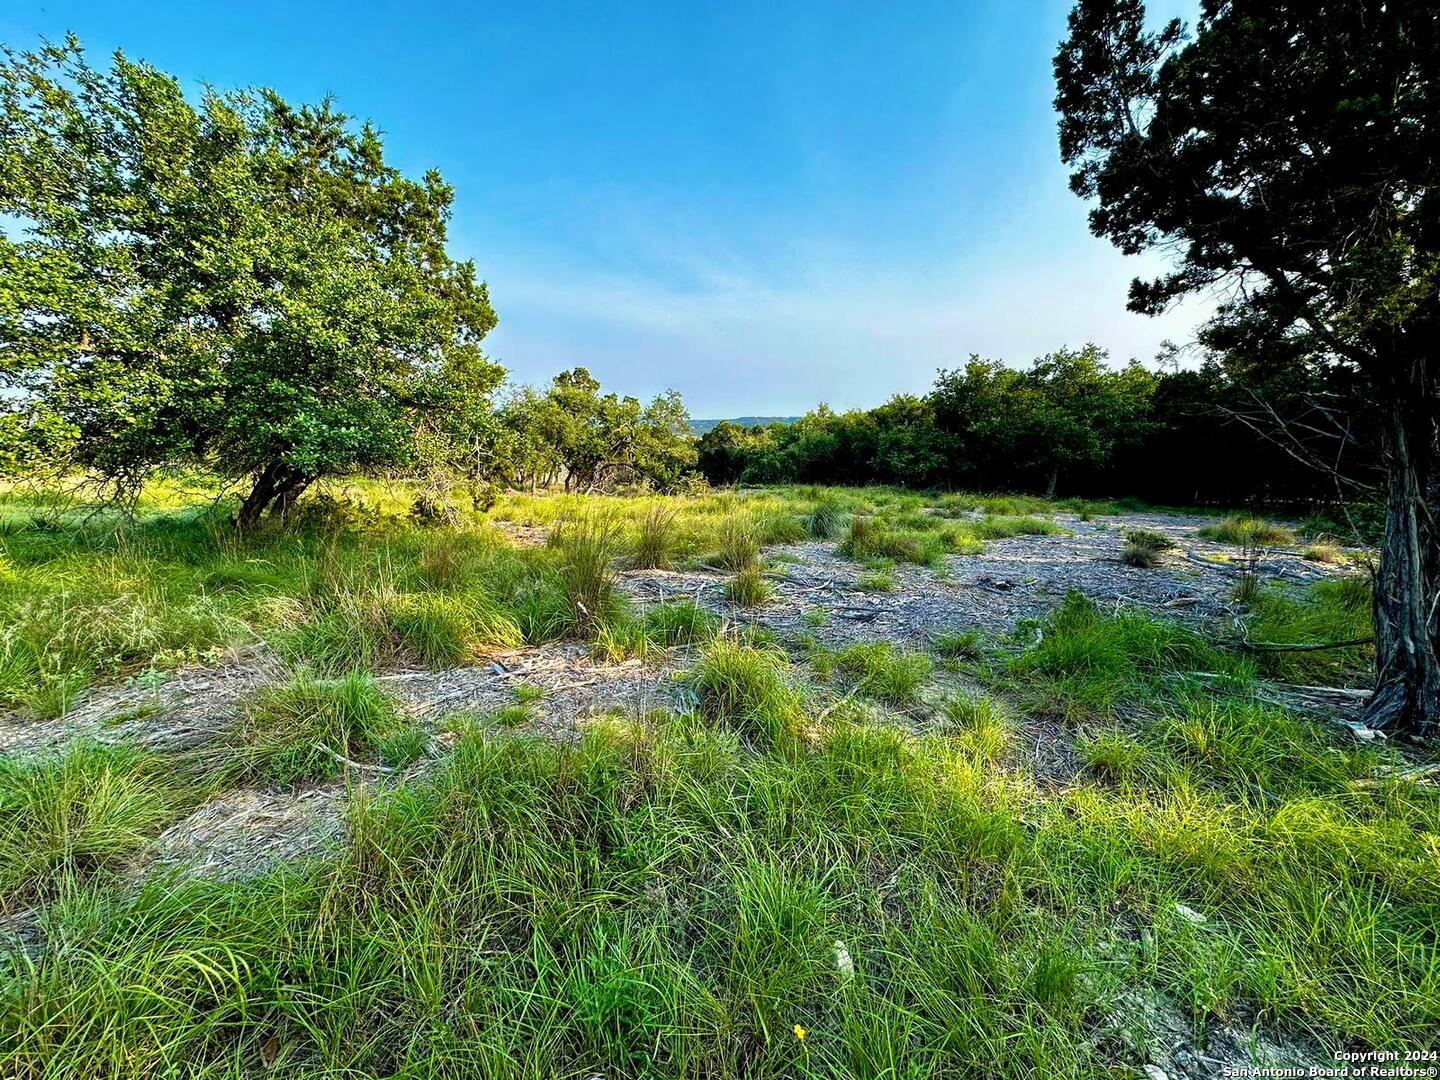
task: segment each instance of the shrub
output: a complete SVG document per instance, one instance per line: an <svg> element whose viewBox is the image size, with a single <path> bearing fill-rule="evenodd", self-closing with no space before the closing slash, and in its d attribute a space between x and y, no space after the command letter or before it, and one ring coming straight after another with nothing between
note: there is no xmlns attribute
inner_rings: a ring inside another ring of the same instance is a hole
<svg viewBox="0 0 1440 1080"><path fill-rule="evenodd" d="M1198 530L1198 536L1219 542L1248 547L1261 546L1290 546L1297 541L1291 530L1254 517L1230 516L1216 524L1203 527Z"/></svg>
<svg viewBox="0 0 1440 1080"><path fill-rule="evenodd" d="M861 693L894 705L905 705L915 700L918 690L930 678L933 664L923 654L896 648L891 642L868 642L853 645L839 652L835 658L839 668L856 680Z"/></svg>
<svg viewBox="0 0 1440 1080"><path fill-rule="evenodd" d="M384 694L370 674L358 671L336 680L320 680L302 669L287 683L260 689L241 706L238 726L231 736L237 769L242 775L284 783L333 777L341 771L338 756L360 761L377 757L380 745L409 728L394 702Z"/></svg>
<svg viewBox="0 0 1440 1080"><path fill-rule="evenodd" d="M770 585L765 579L759 564L746 567L730 578L725 587L725 596L728 601L740 607L756 607L768 602L774 593Z"/></svg>

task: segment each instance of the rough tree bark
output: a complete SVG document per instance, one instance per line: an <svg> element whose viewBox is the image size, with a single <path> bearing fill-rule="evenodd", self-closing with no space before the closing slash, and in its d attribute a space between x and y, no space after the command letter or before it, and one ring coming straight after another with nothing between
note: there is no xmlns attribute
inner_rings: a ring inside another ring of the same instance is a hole
<svg viewBox="0 0 1440 1080"><path fill-rule="evenodd" d="M1404 383L1386 404L1384 448L1389 478L1385 530L1374 580L1374 610L1377 675L1375 692L1365 710L1365 722L1372 728L1430 738L1440 733L1440 521L1440 422L1434 392L1422 361L1415 364Z"/></svg>
<svg viewBox="0 0 1440 1080"><path fill-rule="evenodd" d="M250 491L243 502L236 519L237 528L243 531L255 526L268 510L281 515L287 512L312 480L297 469L280 462L270 462L258 473Z"/></svg>

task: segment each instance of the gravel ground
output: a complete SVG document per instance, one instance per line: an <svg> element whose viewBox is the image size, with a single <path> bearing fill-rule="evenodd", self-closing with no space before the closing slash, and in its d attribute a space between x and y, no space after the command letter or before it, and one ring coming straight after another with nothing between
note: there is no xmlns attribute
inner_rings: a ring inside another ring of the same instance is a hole
<svg viewBox="0 0 1440 1080"><path fill-rule="evenodd" d="M883 638L921 648L938 633L977 630L990 634L1009 633L1020 620L1045 616L1073 589L1104 605L1140 608L1158 616L1199 623L1232 621L1238 613L1231 599L1238 571L1238 549L1199 538L1196 531L1212 519L1178 515L1131 514L1088 521L1067 514L1054 519L1068 534L1027 536L988 542L982 554L948 556L943 571L901 563L890 572L896 588L890 592L865 591L858 586L865 568L838 553L835 542L810 542L767 549L775 595L768 604L752 609L734 609L723 601L724 574L705 570L627 572L622 587L635 599L647 602L688 596L736 621L764 626L783 635L810 634L831 647ZM1340 575L1346 570L1307 561L1295 552L1268 548L1259 553L1257 568L1260 577L1303 583ZM1120 561L1126 532L1144 528L1169 535L1178 545L1153 569L1136 569Z"/></svg>

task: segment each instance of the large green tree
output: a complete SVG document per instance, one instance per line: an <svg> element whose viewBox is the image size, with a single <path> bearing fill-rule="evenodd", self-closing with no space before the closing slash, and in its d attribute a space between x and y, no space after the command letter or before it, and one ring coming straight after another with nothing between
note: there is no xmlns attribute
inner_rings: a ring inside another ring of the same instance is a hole
<svg viewBox="0 0 1440 1080"><path fill-rule="evenodd" d="M131 495L155 468L200 463L248 486L238 520L248 526L270 511L283 512L314 479L332 472L402 464L412 456L419 417L455 406L472 410L503 374L480 353L480 341L497 320L473 266L446 254L446 229L454 193L434 171L412 181L385 162L379 134L368 125L357 128L329 105L293 107L272 92L207 92L191 102L173 77L117 54L107 69L92 68L75 40L26 53L6 52L0 68L0 211L10 222L0 239L0 384L7 388L3 461L44 454L66 467L86 469Z"/></svg>
<svg viewBox="0 0 1440 1080"><path fill-rule="evenodd" d="M1069 15L1069 35L1055 59L1061 149L1075 193L1092 200L1091 229L1129 253L1159 247L1175 259L1170 273L1131 285L1130 307L1154 314L1185 293L1228 285L1218 319L1264 325L1267 336L1302 334L1333 364L1355 370L1380 412L1388 479L1387 518L1375 583L1376 689L1366 711L1371 726L1428 735L1440 728L1440 528L1440 396L1436 345L1440 339L1440 8L1431 0L1320 0L1305 4L1257 0L1204 0L1193 34L1176 21L1148 29L1140 0L1080 0Z"/></svg>

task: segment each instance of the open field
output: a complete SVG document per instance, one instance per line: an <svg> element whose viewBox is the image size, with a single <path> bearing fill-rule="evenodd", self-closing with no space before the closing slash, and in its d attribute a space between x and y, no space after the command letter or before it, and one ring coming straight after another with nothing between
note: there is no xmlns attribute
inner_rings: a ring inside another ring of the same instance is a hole
<svg viewBox="0 0 1440 1080"><path fill-rule="evenodd" d="M417 523L405 486L354 481L307 498L299 528L239 537L213 517L205 493L175 484L147 491L135 523L51 496L13 491L0 502L0 911L5 935L0 1076L792 1076L1211 1077L1236 1064L1327 1065L1336 1050L1434 1047L1440 1027L1440 791L1419 752L1348 728L1368 676L1369 650L1268 651L1258 645L1350 641L1371 631L1364 553L1283 525L1116 504L859 489L780 488L641 498L510 495L450 526Z"/></svg>

